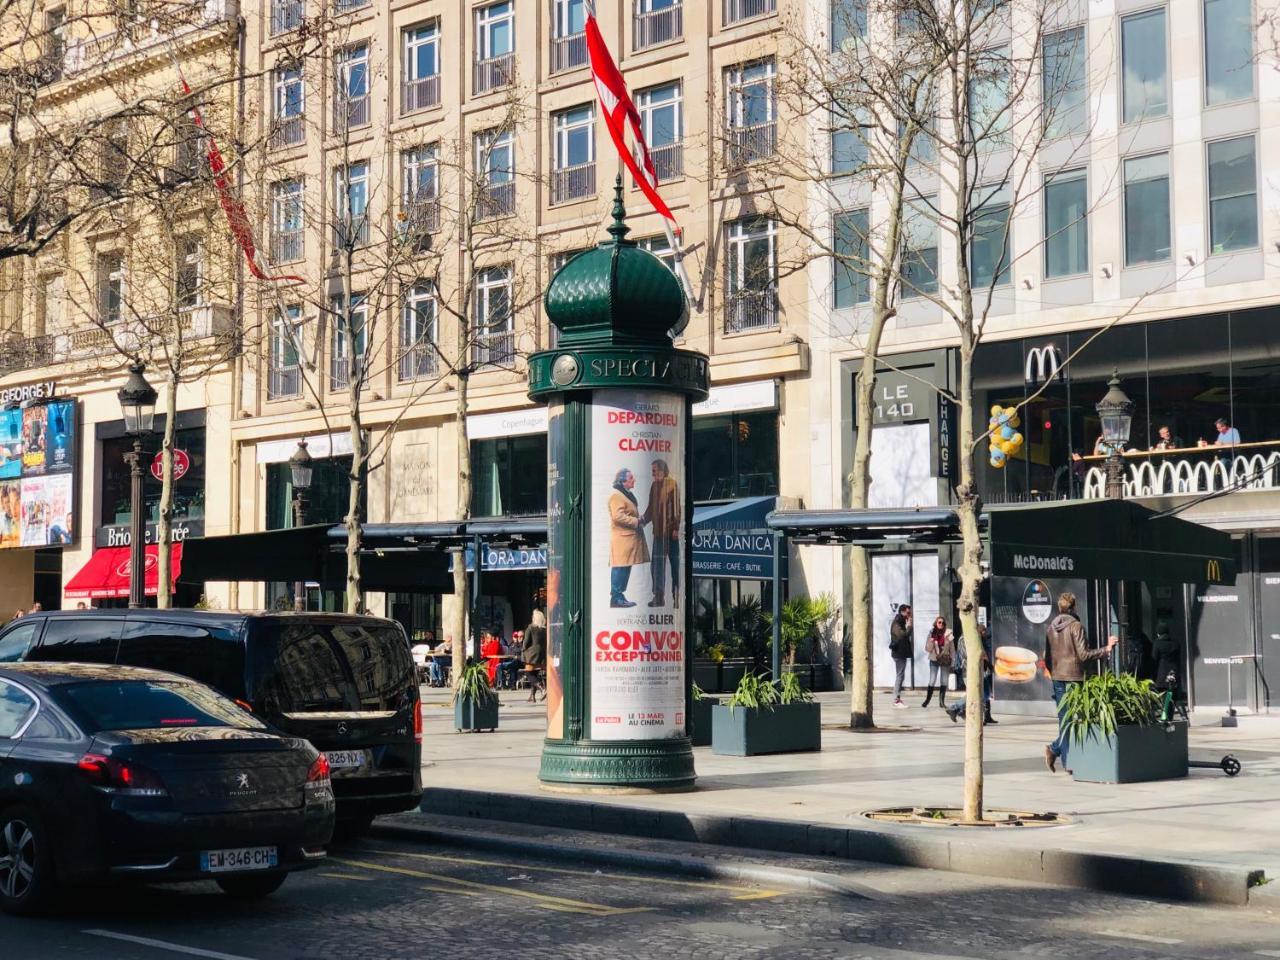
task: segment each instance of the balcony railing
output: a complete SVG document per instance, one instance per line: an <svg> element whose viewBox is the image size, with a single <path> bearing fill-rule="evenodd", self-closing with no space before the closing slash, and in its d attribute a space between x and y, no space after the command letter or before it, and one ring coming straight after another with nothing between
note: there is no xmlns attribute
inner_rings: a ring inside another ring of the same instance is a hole
<svg viewBox="0 0 1280 960"><path fill-rule="evenodd" d="M585 65L588 59L585 33L579 33L568 36L553 38L551 44L551 73L557 73Z"/></svg>
<svg viewBox="0 0 1280 960"><path fill-rule="evenodd" d="M401 110L402 114L407 114L433 107L440 103L440 76L436 74L426 77L402 81L402 95Z"/></svg>
<svg viewBox="0 0 1280 960"><path fill-rule="evenodd" d="M271 34L274 35L296 29L302 22L305 16L305 0L273 0L271 8Z"/></svg>
<svg viewBox="0 0 1280 960"><path fill-rule="evenodd" d="M677 142L650 148L650 156L653 163L655 173L659 183L677 179L683 176L683 154L682 143Z"/></svg>
<svg viewBox="0 0 1280 960"><path fill-rule="evenodd" d="M514 214L515 202L515 187L514 180L491 184L483 184L478 188L480 192L477 201L477 219L490 219L507 216Z"/></svg>
<svg viewBox="0 0 1280 960"><path fill-rule="evenodd" d="M776 0L726 0L725 7L725 24L730 24L771 14L776 11Z"/></svg>
<svg viewBox="0 0 1280 960"><path fill-rule="evenodd" d="M160 14L131 22L114 31L69 43L64 63L68 75L95 69L111 61L147 49L164 45L207 26L235 21L239 15L238 0L198 0L198 2L178 3L165 7Z"/></svg>
<svg viewBox="0 0 1280 960"><path fill-rule="evenodd" d="M361 96L351 97L340 93L334 97L334 123L335 132L365 126L370 123L370 98L367 93Z"/></svg>
<svg viewBox="0 0 1280 960"><path fill-rule="evenodd" d="M365 215L353 216L349 220L341 220L334 223L334 246L343 249L365 246L369 241L369 218Z"/></svg>
<svg viewBox="0 0 1280 960"><path fill-rule="evenodd" d="M726 165L731 169L738 169L773 156L776 150L776 121L746 126L732 126L725 132Z"/></svg>
<svg viewBox="0 0 1280 960"><path fill-rule="evenodd" d="M299 145L305 142L306 131L305 116L299 115L278 118L274 120L269 140L269 147L274 150Z"/></svg>
<svg viewBox="0 0 1280 960"><path fill-rule="evenodd" d="M278 264L302 260L304 251L304 233L302 229L276 231L272 232L269 239L269 249L272 263Z"/></svg>
<svg viewBox="0 0 1280 960"><path fill-rule="evenodd" d="M515 56L513 52L486 59L477 59L474 64L473 79L473 93L479 95L508 85L513 82L515 69Z"/></svg>
<svg viewBox="0 0 1280 960"><path fill-rule="evenodd" d="M637 4L634 20L634 31L633 44L635 49L639 50L681 39L683 35L683 3L644 13Z"/></svg>
<svg viewBox="0 0 1280 960"><path fill-rule="evenodd" d="M510 331L475 333L472 347L473 363L477 365L501 365L510 364L514 359L514 333Z"/></svg>
<svg viewBox="0 0 1280 960"><path fill-rule="evenodd" d="M726 305L725 328L727 333L737 333L771 329L776 328L778 324L778 316L776 291L771 288L766 290L742 290L729 295Z"/></svg>
<svg viewBox="0 0 1280 960"><path fill-rule="evenodd" d="M434 375L437 370L437 355L435 349L430 343L420 341L411 345L402 347L403 352L398 361L398 377L401 382L406 382Z"/></svg>
<svg viewBox="0 0 1280 960"><path fill-rule="evenodd" d="M268 399L280 399L299 396L301 394L302 378L301 367L296 364L285 366L272 365L268 374Z"/></svg>
<svg viewBox="0 0 1280 960"><path fill-rule="evenodd" d="M590 162L575 166L554 170L552 174L551 193L551 202L554 205L596 195L595 170L595 162Z"/></svg>
<svg viewBox="0 0 1280 960"><path fill-rule="evenodd" d="M1173 451L1129 452L1123 456L1123 484L1125 498L1132 498L1203 494L1231 489L1245 491L1280 490L1280 442L1259 442L1226 447L1191 448ZM1103 459L1088 458L1089 466L1078 489L1072 492L1087 499L1097 499L1106 497L1106 468Z"/></svg>
<svg viewBox="0 0 1280 960"><path fill-rule="evenodd" d="M349 359L344 355L335 353L331 357L329 385L331 391L345 390L349 387L350 381ZM357 374L359 374L360 361L356 360Z"/></svg>
<svg viewBox="0 0 1280 960"><path fill-rule="evenodd" d="M57 359L57 337L49 335L29 337L13 336L0 340L0 375L47 365Z"/></svg>
<svg viewBox="0 0 1280 960"><path fill-rule="evenodd" d="M372 0L333 0L333 6L335 13L342 14L368 5Z"/></svg>
<svg viewBox="0 0 1280 960"><path fill-rule="evenodd" d="M428 195L406 198L403 209L404 217L403 228L406 232L421 236L438 231L440 223L440 206L438 198Z"/></svg>

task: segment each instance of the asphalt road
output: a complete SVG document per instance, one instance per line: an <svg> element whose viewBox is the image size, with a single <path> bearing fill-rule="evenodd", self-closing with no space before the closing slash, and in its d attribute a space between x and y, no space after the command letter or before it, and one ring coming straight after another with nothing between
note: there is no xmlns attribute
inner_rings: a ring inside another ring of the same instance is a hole
<svg viewBox="0 0 1280 960"><path fill-rule="evenodd" d="M542 859L534 852L516 857L374 835L333 849L324 867L292 877L272 898L246 905L222 896L211 884L74 891L57 915L42 919L0 918L0 955L7 960L86 958L94 960L177 960L185 956L229 960L353 960L519 958L592 960L764 958L866 960L1027 960L1105 960L1280 957L1280 919L1268 911L1164 903L933 872L870 866L850 874L869 892L867 898L753 886Z"/></svg>

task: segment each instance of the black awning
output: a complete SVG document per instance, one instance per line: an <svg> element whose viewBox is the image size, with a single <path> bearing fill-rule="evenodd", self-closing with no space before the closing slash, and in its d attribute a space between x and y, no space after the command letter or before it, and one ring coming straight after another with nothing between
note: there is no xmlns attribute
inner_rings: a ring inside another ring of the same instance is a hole
<svg viewBox="0 0 1280 960"><path fill-rule="evenodd" d="M399 591L449 594L453 593L453 578L448 566L448 553L434 550L412 550L384 551L373 549L360 551L360 571L363 589L378 592ZM326 587L338 590L345 589L347 563L345 548L329 552L325 574L320 582Z"/></svg>
<svg viewBox="0 0 1280 960"><path fill-rule="evenodd" d="M941 543L958 535L958 515L953 507L930 508L814 510L779 510L769 514L766 520L769 528L781 532L791 540L833 544L856 544L871 547L884 547L896 544L925 543Z"/></svg>
<svg viewBox="0 0 1280 960"><path fill-rule="evenodd" d="M1163 516L1131 500L1099 499L990 508L987 520L992 572L997 575L1028 576L1039 574L1108 579L1128 579L1159 583L1234 583L1236 576L1236 552L1229 534L1173 516Z"/></svg>
<svg viewBox="0 0 1280 960"><path fill-rule="evenodd" d="M318 581L324 576L326 555L329 547L329 524L316 524L289 529L211 537L189 538L184 542L182 581L187 582L226 581L262 581L301 580Z"/></svg>

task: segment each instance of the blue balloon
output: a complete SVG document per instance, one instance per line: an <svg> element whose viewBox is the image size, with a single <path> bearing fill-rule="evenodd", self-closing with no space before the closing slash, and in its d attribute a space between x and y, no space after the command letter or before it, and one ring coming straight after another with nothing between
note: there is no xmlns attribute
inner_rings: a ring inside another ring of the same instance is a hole
<svg viewBox="0 0 1280 960"><path fill-rule="evenodd" d="M992 466L1000 466L1005 462L1006 456L1002 450L992 450L991 452L990 459Z"/></svg>
<svg viewBox="0 0 1280 960"><path fill-rule="evenodd" d="M1004 440L1011 440L1015 432L1011 426L1005 425L1000 428L1000 435Z"/></svg>

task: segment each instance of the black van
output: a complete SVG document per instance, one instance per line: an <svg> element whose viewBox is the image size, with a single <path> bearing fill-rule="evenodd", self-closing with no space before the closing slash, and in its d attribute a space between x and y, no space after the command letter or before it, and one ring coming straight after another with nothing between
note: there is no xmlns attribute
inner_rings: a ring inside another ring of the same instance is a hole
<svg viewBox="0 0 1280 960"><path fill-rule="evenodd" d="M328 756L339 819L354 823L381 814L416 808L421 796L421 704L415 668L404 629L394 621L342 614L244 613L185 610L108 609L40 612L17 619L0 630L0 663L24 660L122 664L163 670L191 677L224 693L282 732L307 739Z"/></svg>

